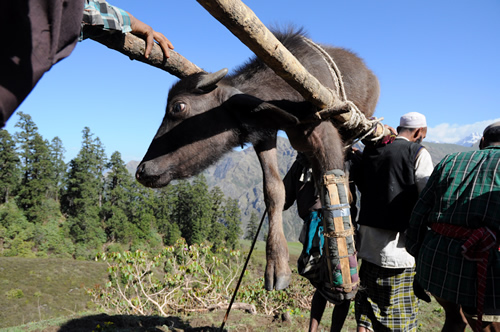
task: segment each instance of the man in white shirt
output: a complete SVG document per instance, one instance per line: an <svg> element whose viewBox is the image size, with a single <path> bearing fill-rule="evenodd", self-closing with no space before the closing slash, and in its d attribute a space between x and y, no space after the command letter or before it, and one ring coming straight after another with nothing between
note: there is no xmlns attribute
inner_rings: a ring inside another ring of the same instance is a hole
<svg viewBox="0 0 500 332"><path fill-rule="evenodd" d="M382 146L367 146L363 153L362 170L356 183L362 193L359 225L359 245L358 258L362 259L360 272L361 288L357 295L355 308L358 331L417 331L417 321L418 300L413 291L413 281L415 260L405 249L405 231L408 225L412 210L433 169L430 153L419 143L426 137L427 127L425 116L415 111L401 116L398 135L392 143Z"/></svg>

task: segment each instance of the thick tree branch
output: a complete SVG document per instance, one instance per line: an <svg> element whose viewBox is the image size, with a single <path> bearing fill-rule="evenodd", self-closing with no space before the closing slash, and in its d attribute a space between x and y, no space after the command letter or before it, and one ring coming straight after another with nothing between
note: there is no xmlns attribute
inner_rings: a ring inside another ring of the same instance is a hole
<svg viewBox="0 0 500 332"><path fill-rule="evenodd" d="M94 40L129 57L132 60L137 60L166 71L179 78L182 78L198 72L203 72L203 70L188 60L178 53L172 50L169 51L170 57L165 59L160 46L155 43L148 60L144 56L145 44L144 40L130 33L124 34L115 33L113 34L92 38Z"/></svg>

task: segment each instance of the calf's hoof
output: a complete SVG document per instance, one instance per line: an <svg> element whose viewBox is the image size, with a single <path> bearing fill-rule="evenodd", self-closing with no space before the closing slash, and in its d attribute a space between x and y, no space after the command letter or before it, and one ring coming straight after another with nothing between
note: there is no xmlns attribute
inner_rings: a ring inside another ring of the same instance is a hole
<svg viewBox="0 0 500 332"><path fill-rule="evenodd" d="M274 271L269 271L272 270L270 268L266 268L265 277L265 288L268 292L274 289L277 290L281 290L286 289L289 285L291 281L291 272L288 266L287 267L287 271L283 272L279 274L275 273L274 269L272 269Z"/></svg>

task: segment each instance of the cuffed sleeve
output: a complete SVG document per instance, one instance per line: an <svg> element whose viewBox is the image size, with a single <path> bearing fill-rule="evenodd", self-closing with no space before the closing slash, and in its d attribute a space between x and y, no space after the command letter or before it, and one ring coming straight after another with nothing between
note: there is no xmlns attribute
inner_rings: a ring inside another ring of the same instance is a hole
<svg viewBox="0 0 500 332"><path fill-rule="evenodd" d="M96 29L113 32L118 31L125 33L132 31L131 24L131 20L129 14L125 11L115 6L113 6L102 0L86 0L84 10L82 22L82 29L81 40L91 37L95 33ZM91 29L87 28L91 27Z"/></svg>

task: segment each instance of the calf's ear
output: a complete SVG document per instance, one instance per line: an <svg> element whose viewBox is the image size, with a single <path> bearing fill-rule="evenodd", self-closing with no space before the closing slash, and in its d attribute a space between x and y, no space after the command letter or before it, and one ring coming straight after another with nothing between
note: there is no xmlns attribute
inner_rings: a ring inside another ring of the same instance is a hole
<svg viewBox="0 0 500 332"><path fill-rule="evenodd" d="M235 112L250 116L252 119L259 120L259 125L269 126L275 128L281 129L299 124L299 119L295 116L284 109L271 103L262 100L253 96L245 94L235 94L228 99L225 103L225 105Z"/></svg>

